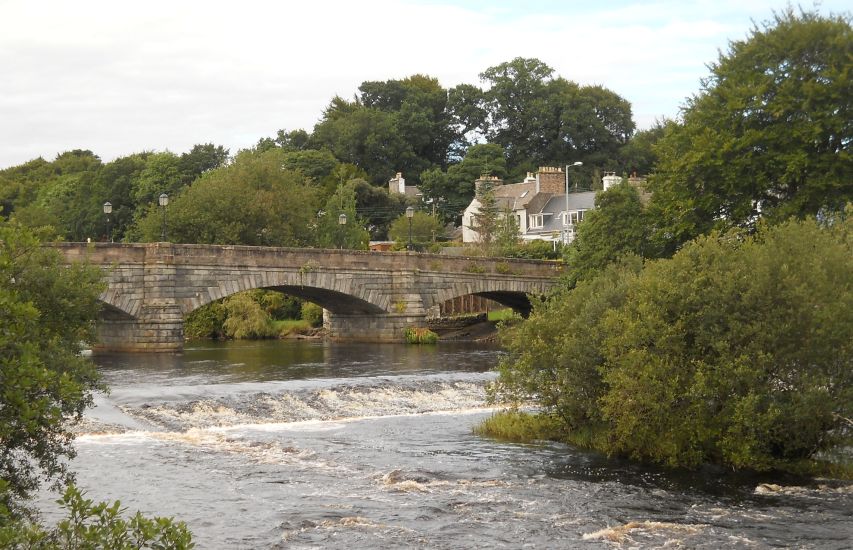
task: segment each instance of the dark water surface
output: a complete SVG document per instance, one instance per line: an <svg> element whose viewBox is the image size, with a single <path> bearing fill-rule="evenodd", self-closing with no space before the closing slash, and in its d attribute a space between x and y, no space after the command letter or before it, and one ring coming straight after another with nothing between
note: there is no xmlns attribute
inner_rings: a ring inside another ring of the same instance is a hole
<svg viewBox="0 0 853 550"><path fill-rule="evenodd" d="M502 443L474 436L470 428L492 412L484 404L484 386L493 379L499 350L470 344L443 344L439 346L357 345L307 341L196 343L180 355L119 355L95 357L113 392L99 400L76 443L78 482L95 499L119 499L131 511L174 516L187 521L200 548L850 548L853 529L853 493L849 486L792 479L762 479L714 470L684 473L649 468L556 444L523 445ZM43 495L42 504L49 516L51 495Z"/></svg>

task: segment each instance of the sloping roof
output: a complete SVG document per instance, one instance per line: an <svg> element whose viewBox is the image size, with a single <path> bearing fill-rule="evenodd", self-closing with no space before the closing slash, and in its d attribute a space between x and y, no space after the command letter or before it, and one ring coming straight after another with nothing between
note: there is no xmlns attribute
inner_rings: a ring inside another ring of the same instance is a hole
<svg viewBox="0 0 853 550"><path fill-rule="evenodd" d="M550 193L536 193L527 205L527 211L529 214L542 213L543 209L554 195Z"/></svg>
<svg viewBox="0 0 853 550"><path fill-rule="evenodd" d="M566 210L566 194L550 195L547 201L538 213L546 214L543 218L543 227L527 231L529 233L546 233L560 231L566 229L559 214ZM568 198L568 211L590 210L594 208L594 203L596 192L592 191L575 193L569 193Z"/></svg>
<svg viewBox="0 0 853 550"><path fill-rule="evenodd" d="M524 208L527 203L532 199L535 193L535 182L520 183L499 185L493 188L494 197L501 208L507 208L514 210Z"/></svg>

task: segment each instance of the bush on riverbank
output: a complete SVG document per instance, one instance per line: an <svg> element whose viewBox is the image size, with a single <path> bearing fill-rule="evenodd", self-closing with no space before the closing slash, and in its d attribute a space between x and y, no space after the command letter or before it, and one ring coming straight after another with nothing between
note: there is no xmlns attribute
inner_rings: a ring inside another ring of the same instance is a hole
<svg viewBox="0 0 853 550"><path fill-rule="evenodd" d="M186 316L184 328L186 336L191 339L260 339L285 337L294 333L301 334L310 333L312 328L321 326L323 321L323 311L321 307L310 302L305 302L280 292L262 289L257 289L235 294L224 299L210 303L195 310Z"/></svg>
<svg viewBox="0 0 853 550"><path fill-rule="evenodd" d="M510 355L502 362L494 396L500 400L532 401L546 413L560 419L565 433L587 430L590 445L604 452L675 466L693 467L706 462L763 471L813 460L818 453L851 441L853 408L853 293L849 277L853 270L853 238L850 219L822 229L813 219L760 230L754 237L736 233L703 237L684 246L672 259L650 262L642 270L637 259L610 266L597 276L559 294L537 307L529 320L504 332L504 340Z"/></svg>

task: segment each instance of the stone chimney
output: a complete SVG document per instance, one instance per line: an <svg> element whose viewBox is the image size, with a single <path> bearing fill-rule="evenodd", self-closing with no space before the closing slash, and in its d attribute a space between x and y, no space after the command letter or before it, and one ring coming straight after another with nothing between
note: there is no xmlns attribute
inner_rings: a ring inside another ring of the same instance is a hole
<svg viewBox="0 0 853 550"><path fill-rule="evenodd" d="M622 182L622 178L618 176L613 172L606 172L602 179L603 185L603 190L606 190Z"/></svg>
<svg viewBox="0 0 853 550"><path fill-rule="evenodd" d="M475 188L475 193L479 196L480 190L483 185L488 183L495 187L502 185L503 181L500 177L483 174L474 182Z"/></svg>
<svg viewBox="0 0 853 550"><path fill-rule="evenodd" d="M395 177L389 180L389 194L405 194L405 180L403 177L401 172L397 172Z"/></svg>
<svg viewBox="0 0 853 550"><path fill-rule="evenodd" d="M557 167L540 167L537 172L536 177L536 193L564 194L566 185L565 174L561 168Z"/></svg>

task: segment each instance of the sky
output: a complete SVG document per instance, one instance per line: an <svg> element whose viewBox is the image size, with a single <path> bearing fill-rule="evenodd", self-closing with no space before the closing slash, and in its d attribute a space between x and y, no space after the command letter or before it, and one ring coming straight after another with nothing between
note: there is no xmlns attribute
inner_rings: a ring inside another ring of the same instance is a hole
<svg viewBox="0 0 853 550"><path fill-rule="evenodd" d="M335 94L351 99L362 81L397 79L427 73L447 88L463 83L483 85L478 75L487 68L518 57L535 57L554 68L556 74L583 85L603 85L630 101L638 128L648 128L661 117L676 118L686 98L700 91L700 80L731 40L745 39L754 23L764 22L788 5L783 1L747 0L574 1L528 0L522 2L413 0L310 1L306 2L191 0L0 0L0 169L40 157L51 160L64 150L89 149L106 161L137 152L168 150L179 154L202 142L223 145L234 153L282 130L312 129ZM817 8L822 14L849 12L847 1L825 0Z"/></svg>

